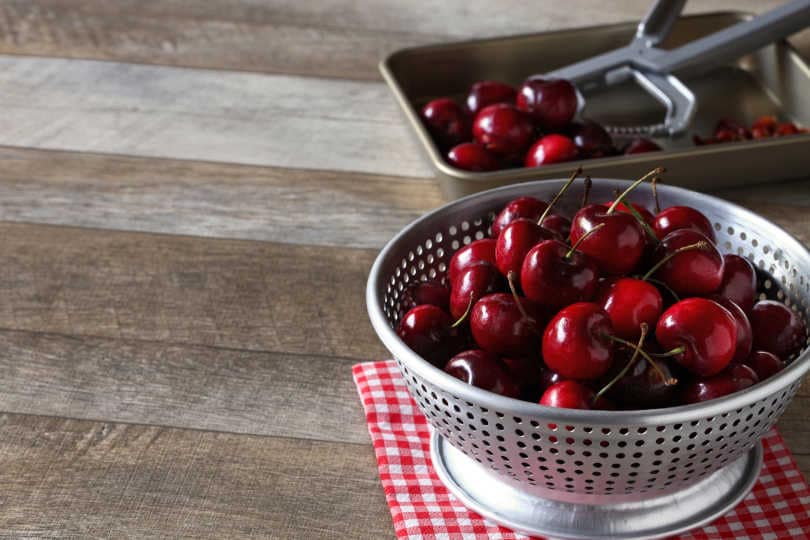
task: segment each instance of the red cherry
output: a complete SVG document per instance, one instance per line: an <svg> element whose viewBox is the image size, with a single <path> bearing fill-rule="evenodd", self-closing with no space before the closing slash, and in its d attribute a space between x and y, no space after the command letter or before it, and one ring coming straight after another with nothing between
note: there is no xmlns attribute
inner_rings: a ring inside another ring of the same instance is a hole
<svg viewBox="0 0 810 540"><path fill-rule="evenodd" d="M742 308L745 313L749 313L754 305L757 293L757 279L755 269L751 262L744 258L733 254L727 254L723 256L724 261L723 280L717 295L727 298L735 303Z"/></svg>
<svg viewBox="0 0 810 540"><path fill-rule="evenodd" d="M722 372L711 377L693 380L687 383L682 390L682 400L686 403L697 403L719 398L744 389L759 382L757 375L750 367L740 364L732 364Z"/></svg>
<svg viewBox="0 0 810 540"><path fill-rule="evenodd" d="M451 147L471 139L471 120L469 114L460 105L450 98L439 98L431 101L424 106L421 112L421 117L429 131L442 147Z"/></svg>
<svg viewBox="0 0 810 540"><path fill-rule="evenodd" d="M578 156L578 149L572 140L563 135L553 133L544 136L537 140L530 148L525 157L524 165L527 167L532 167L575 160Z"/></svg>
<svg viewBox="0 0 810 540"><path fill-rule="evenodd" d="M534 246L525 257L520 270L520 282L526 296L541 306L556 310L573 303L590 300L596 288L598 273L596 263L583 253L575 250L559 240L546 240Z"/></svg>
<svg viewBox="0 0 810 540"><path fill-rule="evenodd" d="M437 306L427 304L415 307L406 313L397 328L397 334L413 351L435 366L442 367L451 356L457 352L460 342L456 333L451 327L453 321L447 313Z"/></svg>
<svg viewBox="0 0 810 540"><path fill-rule="evenodd" d="M701 233L714 243L715 241L715 234L710 221L700 212L690 207L684 206L673 206L663 210L656 216L652 225L659 239L662 239L670 233L676 230L685 229L690 229Z"/></svg>
<svg viewBox="0 0 810 540"><path fill-rule="evenodd" d="M604 128L598 123L591 121L586 121L581 124L574 124L572 128L567 131L582 156L588 158L595 158L616 155L618 152L614 145L612 138Z"/></svg>
<svg viewBox="0 0 810 540"><path fill-rule="evenodd" d="M643 153L656 151L660 151L661 147L651 140L644 138L635 138L624 148L623 153L627 155Z"/></svg>
<svg viewBox="0 0 810 540"><path fill-rule="evenodd" d="M459 273L456 280L453 284L450 299L450 314L456 319L461 318L471 307L471 303L489 294L502 290L504 285L503 278L495 267L487 263L479 263L465 268Z"/></svg>
<svg viewBox="0 0 810 540"><path fill-rule="evenodd" d="M473 386L487 390L504 396L516 398L519 394L519 387L501 363L496 356L481 350L469 350L457 354L448 362L444 369L449 374Z"/></svg>
<svg viewBox="0 0 810 540"><path fill-rule="evenodd" d="M783 359L789 359L800 352L806 346L807 332L805 322L790 308L779 302L771 300L761 300L754 305L750 314L750 320L753 332L754 349L768 351Z"/></svg>
<svg viewBox="0 0 810 540"><path fill-rule="evenodd" d="M497 355L515 357L530 356L536 353L543 321L542 313L529 299L520 298L520 307L512 295L504 293L495 293L483 297L474 304L470 317L470 326L475 342L483 349ZM527 317L521 311L521 307L525 310Z"/></svg>
<svg viewBox="0 0 810 540"><path fill-rule="evenodd" d="M705 377L717 374L729 364L734 356L737 338L737 324L732 314L726 309L715 302L704 298L688 298L676 303L664 312L657 323L655 335L658 342L664 350L682 349L680 353L673 357L681 365L697 375Z"/></svg>
<svg viewBox="0 0 810 540"><path fill-rule="evenodd" d="M474 241L467 245L462 247L453 255L448 266L447 275L449 281L452 287L458 276L464 268L483 262L495 265L495 240L491 239L483 239Z"/></svg>
<svg viewBox="0 0 810 540"><path fill-rule="evenodd" d="M561 239L569 238L571 226L571 221L567 218L558 214L551 214L543 219L542 225L544 228L557 233Z"/></svg>
<svg viewBox="0 0 810 540"><path fill-rule="evenodd" d="M761 381L769 378L784 369L785 363L775 355L766 351L754 351L743 363L753 370Z"/></svg>
<svg viewBox="0 0 810 540"><path fill-rule="evenodd" d="M502 230L496 242L495 254L497 267L504 276L508 276L511 271L520 276L521 268L527 253L535 246L543 241L558 238L556 234L532 221L525 219L518 219L513 221Z"/></svg>
<svg viewBox="0 0 810 540"><path fill-rule="evenodd" d="M630 273L637 265L644 251L645 243L645 234L641 226L633 216L622 212L615 212L608 214L608 207L600 204L591 204L580 209L573 218L570 238L572 242L577 242L579 238L603 222L603 227L589 236L580 244L579 249L594 259L602 272L613 275Z"/></svg>
<svg viewBox="0 0 810 540"><path fill-rule="evenodd" d="M489 150L500 155L509 155L521 152L530 144L533 134L533 127L531 121L520 111L513 106L506 104L495 104L484 108L476 115L473 127L473 134L476 141L482 144Z"/></svg>
<svg viewBox="0 0 810 540"><path fill-rule="evenodd" d="M450 150L447 156L449 162L453 165L464 170L478 172L485 172L497 170L500 166L500 162L497 156L488 150L481 144L473 142L466 142L455 146Z"/></svg>
<svg viewBox="0 0 810 540"><path fill-rule="evenodd" d="M580 302L568 306L559 311L546 328L542 342L542 354L547 366L566 378L586 380L599 378L610 368L612 360L612 343L608 336L613 335L613 328L607 315L596 303Z"/></svg>
<svg viewBox="0 0 810 540"><path fill-rule="evenodd" d="M681 296L697 296L710 294L717 291L722 284L723 270L723 257L711 241L700 233L690 229L679 229L668 234L661 242L656 251L655 256L657 261L654 274L657 279L663 282L677 294Z"/></svg>
<svg viewBox="0 0 810 540"><path fill-rule="evenodd" d="M538 79L528 79L519 89L516 102L519 109L529 114L541 128L548 130L563 128L572 120L577 111L578 101L576 90L572 84L566 80L560 79Z"/></svg>
<svg viewBox="0 0 810 540"><path fill-rule="evenodd" d="M551 386L546 390L543 393L539 403L546 406L562 408L589 410L593 408L593 400L594 394L592 390L586 386L575 381L567 380L563 380Z"/></svg>
<svg viewBox="0 0 810 540"><path fill-rule="evenodd" d="M735 354L732 360L733 362L744 363L751 353L753 341L753 334L751 325L748 318L743 310L734 302L718 295L713 295L710 298L725 308L731 313L735 320L737 328L737 339L736 343Z"/></svg>
<svg viewBox="0 0 810 540"><path fill-rule="evenodd" d="M437 306L446 311L449 309L450 291L448 288L437 281L425 281L410 284L403 292L400 301L400 310L402 314L419 305L426 304L431 304Z"/></svg>
<svg viewBox="0 0 810 540"><path fill-rule="evenodd" d="M610 278L601 282L597 289L594 302L604 309L611 321L616 336L632 341L636 340L640 337L642 323L646 323L650 328L654 328L663 310L663 299L658 289L647 281L630 278Z"/></svg>
<svg viewBox="0 0 810 540"><path fill-rule="evenodd" d="M505 83L497 81L486 80L477 82L473 84L466 100L468 110L474 115L487 106L500 103L515 104L516 92L515 88Z"/></svg>
<svg viewBox="0 0 810 540"><path fill-rule="evenodd" d="M493 238L497 238L501 232L503 228L516 219L523 218L536 222L538 221L548 206L546 202L537 199L533 197L520 197L509 202L494 219L491 229L491 234Z"/></svg>

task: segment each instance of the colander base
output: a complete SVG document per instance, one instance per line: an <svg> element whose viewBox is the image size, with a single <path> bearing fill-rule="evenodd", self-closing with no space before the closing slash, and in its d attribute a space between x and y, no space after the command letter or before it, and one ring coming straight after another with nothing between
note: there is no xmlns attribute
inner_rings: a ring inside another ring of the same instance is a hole
<svg viewBox="0 0 810 540"><path fill-rule="evenodd" d="M555 500L530 493L466 456L433 431L430 443L432 463L441 481L465 506L501 525L520 533L551 538L584 539L633 539L666 537L708 524L737 505L751 490L758 477L763 458L762 445L758 443L740 458L685 489L664 495L635 501L618 501L602 497L602 502L594 505L593 500L584 502L590 496L567 493L568 501Z"/></svg>

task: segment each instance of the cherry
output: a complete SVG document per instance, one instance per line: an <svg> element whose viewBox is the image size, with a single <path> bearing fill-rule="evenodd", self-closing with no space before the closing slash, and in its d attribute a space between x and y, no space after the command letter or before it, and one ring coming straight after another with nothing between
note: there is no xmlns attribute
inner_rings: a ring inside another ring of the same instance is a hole
<svg viewBox="0 0 810 540"><path fill-rule="evenodd" d="M505 83L498 81L486 80L474 83L471 88L466 101L467 107L470 112L475 115L482 109L490 105L501 103L515 104L516 92L515 88Z"/></svg>
<svg viewBox="0 0 810 540"><path fill-rule="evenodd" d="M460 341L456 332L452 327L453 322L448 314L437 306L426 304L415 307L407 312L398 325L397 334L413 351L435 366L442 367L448 359L459 350Z"/></svg>
<svg viewBox="0 0 810 540"><path fill-rule="evenodd" d="M520 273L520 282L526 296L540 305L556 310L573 303L590 300L596 288L598 275L597 265L591 258L558 240L546 240L534 246L528 253L523 261Z"/></svg>
<svg viewBox="0 0 810 540"><path fill-rule="evenodd" d="M613 356L612 342L609 336L613 334L613 329L608 316L598 305L586 302L580 302L568 306L559 311L546 328L542 342L542 354L547 366L566 378L586 380L599 378L610 368Z"/></svg>
<svg viewBox="0 0 810 540"><path fill-rule="evenodd" d="M651 152L656 151L660 151L661 147L657 144L649 139L640 137L634 139L624 147L623 152L626 155Z"/></svg>
<svg viewBox="0 0 810 540"><path fill-rule="evenodd" d="M659 261L648 272L645 277L653 275L680 296L696 296L709 294L718 290L722 284L723 270L723 257L711 241L699 232L689 229L679 229L670 233L662 240L655 253L655 258Z"/></svg>
<svg viewBox="0 0 810 540"><path fill-rule="evenodd" d="M545 386L541 386L545 370L542 363L539 358L539 354L534 357L504 357L500 359L504 365L514 381L520 386L522 399L536 402Z"/></svg>
<svg viewBox="0 0 810 540"><path fill-rule="evenodd" d="M478 172L485 172L497 170L500 166L500 162L498 156L486 149L484 145L473 142L466 142L454 146L449 152L447 156L448 161L453 165L464 170Z"/></svg>
<svg viewBox="0 0 810 540"><path fill-rule="evenodd" d="M737 328L737 339L736 343L735 354L732 360L733 362L744 363L749 356L752 350L753 338L752 328L748 318L742 308L733 301L718 295L712 295L711 299L725 308L731 313L735 320Z"/></svg>
<svg viewBox="0 0 810 540"><path fill-rule="evenodd" d="M516 219L523 218L537 222L548 206L546 202L537 199L533 197L520 197L509 202L496 217L492 224L491 231L492 237L497 238L503 228Z"/></svg>
<svg viewBox="0 0 810 540"><path fill-rule="evenodd" d="M446 311L449 309L450 294L450 290L439 282L434 280L429 281L423 281L409 285L403 292L400 301L400 310L402 314L419 305L426 304L431 304L437 306Z"/></svg>
<svg viewBox="0 0 810 540"><path fill-rule="evenodd" d="M705 377L717 374L729 364L734 356L737 338L737 324L733 315L726 309L714 301L703 298L687 298L676 303L664 312L658 321L655 332L658 343L673 356L678 363L697 375Z"/></svg>
<svg viewBox="0 0 810 540"><path fill-rule="evenodd" d="M558 214L551 214L543 219L542 224L544 228L557 233L559 237L564 239L570 237L571 221L567 218Z"/></svg>
<svg viewBox="0 0 810 540"><path fill-rule="evenodd" d="M456 280L453 284L450 299L450 314L456 319L460 319L468 312L475 301L488 294L500 291L503 287L503 278L495 267L487 263L482 262L465 268L459 273Z"/></svg>
<svg viewBox="0 0 810 540"><path fill-rule="evenodd" d="M766 351L754 351L743 363L752 369L757 375L760 380L764 380L774 375L784 369L785 363L775 355Z"/></svg>
<svg viewBox="0 0 810 540"><path fill-rule="evenodd" d="M519 109L529 114L542 129L550 130L563 128L573 119L578 107L578 100L575 87L568 80L558 79L543 79L537 78L528 80L519 88L516 102Z"/></svg>
<svg viewBox="0 0 810 540"><path fill-rule="evenodd" d="M753 307L750 314L750 320L753 332L754 349L768 351L782 359L789 359L794 355L800 352L806 345L807 333L805 322L791 309L782 303L771 300L763 300L756 303Z"/></svg>
<svg viewBox="0 0 810 540"><path fill-rule="evenodd" d="M512 295L504 293L495 293L483 297L474 304L470 316L470 326L474 340L480 348L498 355L516 357L529 356L536 352L543 321L542 313L531 301L524 298L518 299Z"/></svg>
<svg viewBox="0 0 810 540"><path fill-rule="evenodd" d="M599 124L592 121L588 120L583 123L576 123L567 131L582 156L588 158L596 158L616 155L618 152L614 145L612 138L604 128Z"/></svg>
<svg viewBox="0 0 810 540"><path fill-rule="evenodd" d="M471 122L469 114L457 103L449 98L439 98L431 101L425 105L421 111L421 117L428 130L441 146L446 148L451 147L471 139Z"/></svg>
<svg viewBox="0 0 810 540"><path fill-rule="evenodd" d="M653 368L651 363L643 359L638 359L623 376L619 378L606 394L610 399L626 408L643 409L663 407L671 405L675 400L677 392L677 385L672 383L675 378L671 369L665 362L657 362L658 369ZM623 348L616 352L616 358L610 373L618 373L619 366L624 366L630 361L632 352L628 349Z"/></svg>
<svg viewBox="0 0 810 540"><path fill-rule="evenodd" d="M641 324L646 323L650 328L654 327L663 310L663 299L657 288L647 281L630 278L609 278L600 282L596 292L594 302L600 306L608 314L614 329L616 336L629 340L638 339L641 329Z"/></svg>
<svg viewBox="0 0 810 540"><path fill-rule="evenodd" d="M551 386L565 379L558 373L552 370L547 368L543 368L540 373L539 384L541 392L543 392Z"/></svg>
<svg viewBox="0 0 810 540"><path fill-rule="evenodd" d="M517 384L496 356L481 350L469 350L457 354L449 360L444 369L449 374L473 386L487 390L505 396L514 398L518 397L520 391Z"/></svg>
<svg viewBox="0 0 810 540"><path fill-rule="evenodd" d="M710 221L700 212L690 207L684 206L673 206L663 210L655 216L653 227L658 238L662 239L675 230L686 229L690 229L701 233L714 243L715 241L715 234Z"/></svg>
<svg viewBox="0 0 810 540"><path fill-rule="evenodd" d="M694 379L684 386L681 393L682 400L686 403L697 403L719 398L744 389L759 382L757 375L750 367L740 364L732 364L720 373L711 377Z"/></svg>
<svg viewBox="0 0 810 540"><path fill-rule="evenodd" d="M495 254L497 267L503 275L508 276L511 272L520 275L521 268L526 255L531 249L542 241L559 238L556 233L549 230L528 219L517 219L508 224L501 232L496 242Z"/></svg>
<svg viewBox="0 0 810 540"><path fill-rule="evenodd" d="M452 288L458 276L464 268L483 262L495 265L495 240L491 239L480 239L460 248L452 257L448 266L447 276Z"/></svg>
<svg viewBox="0 0 810 540"><path fill-rule="evenodd" d="M563 380L551 386L543 392L539 403L546 406L562 408L589 410L593 408L593 398L594 394L592 390L586 386L578 382L569 380Z"/></svg>
<svg viewBox="0 0 810 540"><path fill-rule="evenodd" d="M652 226L655 218L653 214L646 208L644 206L637 203L631 203L633 208L644 220L648 225ZM619 202L616 206L616 211L631 214L632 216L632 212L628 206L623 202ZM614 201L610 201L604 204L609 207L613 204Z"/></svg>
<svg viewBox="0 0 810 540"><path fill-rule="evenodd" d="M578 249L593 258L602 272L609 274L626 274L632 271L637 265L644 251L645 243L645 235L641 226L633 216L622 212L610 212L609 207L599 204L590 204L580 209L573 217L570 238L573 243L603 222L604 227L584 240Z"/></svg>
<svg viewBox="0 0 810 540"><path fill-rule="evenodd" d="M578 156L578 149L571 139L563 135L554 133L544 136L537 140L531 147L526 154L524 164L527 167L532 167L575 160Z"/></svg>
<svg viewBox="0 0 810 540"><path fill-rule="evenodd" d="M506 104L496 104L485 107L477 114L473 126L473 134L476 141L484 145L488 150L501 155L509 155L521 152L530 144L533 134L533 127L529 118L513 106Z"/></svg>
<svg viewBox="0 0 810 540"><path fill-rule="evenodd" d="M749 313L753 307L757 293L757 280L755 268L751 262L744 258L737 255L729 254L723 255L724 265L722 283L717 295L727 298L737 304L745 313Z"/></svg>

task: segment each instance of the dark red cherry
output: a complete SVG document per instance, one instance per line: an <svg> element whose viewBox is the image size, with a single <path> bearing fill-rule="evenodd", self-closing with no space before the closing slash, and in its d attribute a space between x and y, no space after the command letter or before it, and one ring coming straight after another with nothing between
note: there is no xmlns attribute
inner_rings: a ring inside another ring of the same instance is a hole
<svg viewBox="0 0 810 540"><path fill-rule="evenodd" d="M513 271L518 278L526 255L534 246L544 241L558 238L555 233L539 225L534 221L523 219L517 219L508 224L501 232L497 239L495 253L497 267L504 276L508 276Z"/></svg>
<svg viewBox="0 0 810 540"><path fill-rule="evenodd" d="M626 155L644 153L656 151L660 151L661 147L657 144L649 139L640 137L634 139L624 147L623 152Z"/></svg>
<svg viewBox="0 0 810 540"><path fill-rule="evenodd" d="M474 304L470 317L470 326L474 340L480 348L500 356L519 357L536 355L539 344L539 337L543 327L544 318L542 312L529 300L521 297L519 306L512 294L496 293L481 298ZM527 317L521 311L521 307L526 311Z"/></svg>
<svg viewBox="0 0 810 540"><path fill-rule="evenodd" d="M744 363L749 356L752 350L753 338L752 328L748 318L742 308L732 301L718 295L713 295L710 298L728 310L733 316L735 320L737 328L737 339L735 353L732 362Z"/></svg>
<svg viewBox="0 0 810 540"><path fill-rule="evenodd" d="M695 379L686 383L681 392L681 399L687 404L697 403L719 398L744 389L759 382L757 375L750 367L740 364L732 364L722 372L711 377Z"/></svg>
<svg viewBox="0 0 810 540"><path fill-rule="evenodd" d="M398 325L397 334L411 349L433 365L439 367L443 367L447 360L457 352L460 342L456 333L451 327L453 321L447 313L437 306L426 304L415 307L406 313Z"/></svg>
<svg viewBox="0 0 810 540"><path fill-rule="evenodd" d="M400 301L400 308L402 315L418 305L427 304L431 304L437 306L446 311L449 310L450 290L439 282L434 280L411 283L403 292Z"/></svg>
<svg viewBox="0 0 810 540"><path fill-rule="evenodd" d="M785 363L775 355L766 351L754 351L743 363L751 368L757 375L761 381L769 378L784 369Z"/></svg>
<svg viewBox="0 0 810 540"><path fill-rule="evenodd" d="M470 112L475 115L482 109L490 105L502 103L515 105L516 91L514 87L502 82L489 80L476 82L472 85L466 101L467 107Z"/></svg>
<svg viewBox="0 0 810 540"><path fill-rule="evenodd" d="M546 202L537 199L533 197L520 197L509 202L505 206L493 221L491 229L491 234L493 238L497 238L504 227L516 219L523 218L536 222L538 221L548 206Z"/></svg>
<svg viewBox="0 0 810 540"><path fill-rule="evenodd" d="M424 106L421 112L421 117L428 130L443 148L451 147L471 139L471 119L469 113L451 98L439 98L431 101Z"/></svg>
<svg viewBox="0 0 810 540"><path fill-rule="evenodd" d="M546 328L542 343L542 356L547 366L565 378L585 380L595 379L606 373L611 366L613 355L612 341L607 337L613 335L613 329L608 316L598 305L586 302L579 302L568 306L559 311Z"/></svg>
<svg viewBox="0 0 810 540"><path fill-rule="evenodd" d="M540 387L541 393L551 386L565 379L558 373L548 368L542 368L540 375Z"/></svg>
<svg viewBox="0 0 810 540"><path fill-rule="evenodd" d="M563 135L553 133L544 136L537 140L531 147L526 154L524 164L527 167L532 167L575 160L578 156L578 149L572 140Z"/></svg>
<svg viewBox="0 0 810 540"><path fill-rule="evenodd" d="M521 399L536 402L539 398L545 386L541 386L543 374L545 370L538 354L533 357L502 357L501 361L521 390Z"/></svg>
<svg viewBox="0 0 810 540"><path fill-rule="evenodd" d="M640 337L642 324L646 323L649 328L654 328L663 310L663 299L658 289L649 282L631 278L610 278L600 282L596 292L594 302L603 308L608 315L615 331L615 335L627 340L634 341Z"/></svg>
<svg viewBox="0 0 810 540"><path fill-rule="evenodd" d="M612 138L604 128L598 123L591 121L586 121L583 123L577 123L567 130L569 135L578 149L581 156L588 158L596 158L616 155L618 152L614 145Z"/></svg>
<svg viewBox="0 0 810 540"><path fill-rule="evenodd" d="M504 286L504 279L495 267L487 263L479 263L465 268L459 273L456 280L453 284L450 299L450 313L455 320L460 318L471 308L475 301L487 295L502 290Z"/></svg>
<svg viewBox="0 0 810 540"><path fill-rule="evenodd" d="M607 393L609 398L626 409L647 409L671 406L677 397L677 384L668 384L673 378L673 373L666 361L658 359L657 364L661 372L653 368L649 362L639 356L626 375L620 378ZM616 354L613 367L605 378L619 372L631 358L632 351L622 347Z"/></svg>
<svg viewBox="0 0 810 540"><path fill-rule="evenodd" d="M589 410L593 408L593 400L594 394L592 390L586 386L578 382L570 380L564 380L551 386L543 392L539 403L546 406L562 408Z"/></svg>
<svg viewBox="0 0 810 540"><path fill-rule="evenodd" d="M591 234L580 244L579 249L594 259L602 272L613 275L627 274L636 268L644 251L646 240L642 227L632 215L620 212L608 213L609 207L599 204L592 204L583 207L575 214L572 224L570 239L574 243L587 233L599 225L605 223L600 229Z"/></svg>
<svg viewBox="0 0 810 540"><path fill-rule="evenodd" d="M681 296L698 296L707 295L718 291L722 283L724 267L723 257L713 243L701 233L690 229L679 229L670 233L662 240L655 253L655 260L664 261L654 274L657 279L663 282L677 294ZM701 243L701 247L694 247L678 253L678 250L695 246Z"/></svg>
<svg viewBox="0 0 810 540"><path fill-rule="evenodd" d="M482 144L489 150L497 154L506 156L518 153L526 149L531 142L534 129L530 119L512 105L504 104L495 104L484 108L476 116L473 125L473 134L476 141Z"/></svg>
<svg viewBox="0 0 810 540"><path fill-rule="evenodd" d="M447 275L451 288L458 276L464 268L483 262L495 265L495 240L491 239L483 239L474 241L467 245L462 247L453 255L448 266Z"/></svg>
<svg viewBox="0 0 810 540"><path fill-rule="evenodd" d="M502 395L515 398L519 396L519 387L496 356L481 350L469 350L456 354L446 365L444 370L451 375L473 386Z"/></svg>
<svg viewBox="0 0 810 540"><path fill-rule="evenodd" d="M569 237L571 228L571 221L567 218L558 214L550 214L543 219L542 226L547 229L557 233L561 239L565 239Z"/></svg>
<svg viewBox="0 0 810 540"><path fill-rule="evenodd" d="M578 107L578 99L574 86L566 80L560 79L537 79L528 79L519 89L516 102L519 109L529 114L540 127L545 130L551 130L563 128L573 119Z"/></svg>
<svg viewBox="0 0 810 540"><path fill-rule="evenodd" d="M805 322L791 309L782 303L771 300L763 300L756 303L751 310L750 318L753 334L754 349L768 351L785 360L800 352L806 346L807 332Z"/></svg>
<svg viewBox="0 0 810 540"><path fill-rule="evenodd" d="M453 165L464 170L476 172L484 172L493 171L499 169L501 164L497 155L489 151L481 144L473 142L466 142L455 146L450 150L447 156L448 161Z"/></svg>
<svg viewBox="0 0 810 540"><path fill-rule="evenodd" d="M726 309L714 301L703 298L688 298L676 303L664 312L657 323L655 333L656 339L665 351L682 349L681 353L674 356L675 360L690 371L702 377L714 375L726 368L734 357L737 339L737 324L733 315Z"/></svg>
<svg viewBox="0 0 810 540"><path fill-rule="evenodd" d="M553 310L557 310L576 302L582 302L590 300L596 288L598 276L597 264L590 257L579 251L573 250L566 244L558 240L546 240L532 247L523 260L520 272L520 283L527 297L543 307Z"/></svg>
<svg viewBox="0 0 810 540"><path fill-rule="evenodd" d="M652 225L659 239L662 239L675 230L686 229L690 229L701 233L714 243L715 241L715 233L710 221L700 212L688 206L672 206L663 210L656 216Z"/></svg>
<svg viewBox="0 0 810 540"><path fill-rule="evenodd" d="M733 254L727 254L723 256L724 261L723 280L717 295L727 298L735 303L742 308L745 313L749 313L754 305L757 293L757 281L756 272L751 262L744 258Z"/></svg>

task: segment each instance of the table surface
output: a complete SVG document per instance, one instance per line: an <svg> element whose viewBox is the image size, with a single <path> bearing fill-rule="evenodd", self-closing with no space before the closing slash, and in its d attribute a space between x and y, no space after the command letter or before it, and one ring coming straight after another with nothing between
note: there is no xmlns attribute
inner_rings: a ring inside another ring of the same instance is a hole
<svg viewBox="0 0 810 540"><path fill-rule="evenodd" d="M7 536L168 537L390 538L394 534L349 366L359 361L387 357L366 318L363 289L376 250L405 224L443 201L375 66L380 57L396 48L450 40L640 19L648 0L603 3L586 0L559 2L422 1L164 0L1 0L0 5L0 307L0 528ZM810 183L798 182L723 191L719 194L771 218L805 242L810 242ZM802 389L779 424L805 476L810 472L810 390ZM692 9L764 9L781 1L703 1ZM802 33L792 41L810 56L810 35Z"/></svg>

